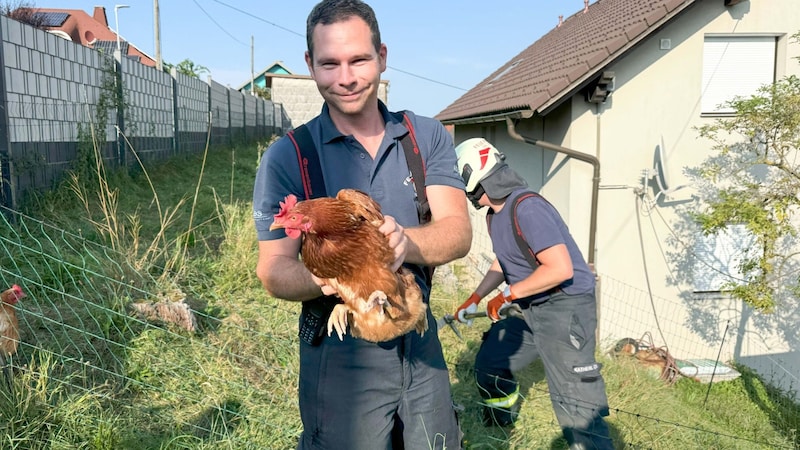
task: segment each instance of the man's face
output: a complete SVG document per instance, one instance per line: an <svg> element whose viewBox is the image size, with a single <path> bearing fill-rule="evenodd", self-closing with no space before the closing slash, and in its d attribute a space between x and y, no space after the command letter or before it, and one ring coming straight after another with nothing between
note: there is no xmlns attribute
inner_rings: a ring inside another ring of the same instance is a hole
<svg viewBox="0 0 800 450"><path fill-rule="evenodd" d="M367 105L372 105L376 102L381 73L386 70L386 47L382 44L379 52L374 48L369 27L361 18L352 17L346 20L328 25L318 25L314 28L313 37L314 61L306 54L306 62L320 92L333 114L357 115L363 112Z"/></svg>

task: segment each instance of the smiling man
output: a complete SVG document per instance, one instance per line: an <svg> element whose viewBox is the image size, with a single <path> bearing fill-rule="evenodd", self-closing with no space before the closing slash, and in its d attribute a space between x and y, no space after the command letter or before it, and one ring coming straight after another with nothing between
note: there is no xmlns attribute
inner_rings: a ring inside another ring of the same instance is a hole
<svg viewBox="0 0 800 450"><path fill-rule="evenodd" d="M381 228L395 252L395 267L404 266L413 272L427 304L430 294L430 275L426 269L463 257L469 251L471 232L463 181L456 171L456 157L451 137L437 120L405 112L391 112L377 99L381 74L386 69L387 47L382 41L373 8L359 0L325 0L316 5L307 18L307 49L305 60L325 102L319 115L304 125L313 143L311 151L317 157L326 195L333 196L342 188L361 189L380 204L385 220ZM270 295L292 301L302 301L299 390L303 431L298 444L299 449L344 449L461 448L461 437L452 403L448 374L433 316L428 308L428 322L431 328L421 336L415 331L386 342L372 343L346 334L343 339L319 334L314 324L325 323L336 299L334 290L310 274L298 258L301 241L288 238L282 229L269 230L281 202L289 193L303 199L313 181L303 177L299 161L306 165L299 129L276 141L265 153L258 170L254 188L254 218L259 241L258 277ZM424 172L414 177L413 161L406 161L406 154L417 154ZM427 203L430 214L421 213Z"/></svg>

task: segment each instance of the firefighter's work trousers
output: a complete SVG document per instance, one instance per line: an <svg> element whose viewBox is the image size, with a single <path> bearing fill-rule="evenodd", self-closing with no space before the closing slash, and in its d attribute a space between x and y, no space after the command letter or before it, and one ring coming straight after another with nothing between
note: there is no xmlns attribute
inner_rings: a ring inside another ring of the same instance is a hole
<svg viewBox="0 0 800 450"><path fill-rule="evenodd" d="M594 294L573 295L557 292L543 303L523 307L524 319L511 317L494 323L484 335L484 339L476 358L475 368L477 384L487 407L501 405L506 409L519 400L518 385L513 374L541 357L548 383L551 401L558 421L571 448L613 449L608 427L603 417L609 415L604 381L601 374L601 366L595 359L596 304Z"/></svg>
<svg viewBox="0 0 800 450"><path fill-rule="evenodd" d="M428 314L429 329L421 336L414 331L391 341L376 344L353 337L348 333L341 342L335 332L329 337L325 337L320 345L313 346L300 342L300 356L299 398L303 431L297 448L301 450L320 449L334 450L421 449L461 449L461 436L453 406L448 372L439 341L435 321L429 309Z"/></svg>

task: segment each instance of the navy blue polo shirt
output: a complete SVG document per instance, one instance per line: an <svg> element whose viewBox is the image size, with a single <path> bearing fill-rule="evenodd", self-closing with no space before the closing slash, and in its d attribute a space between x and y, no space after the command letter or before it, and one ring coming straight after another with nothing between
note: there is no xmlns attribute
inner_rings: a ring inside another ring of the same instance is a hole
<svg viewBox="0 0 800 450"><path fill-rule="evenodd" d="M408 132L402 121L402 113L390 113L384 104L379 101L379 108L386 124L384 136L374 161L360 143L351 135L347 136L338 131L330 117L328 107L324 105L320 114L306 124L319 154L327 195L334 196L342 188L355 188L367 193L380 204L383 214L392 216L401 226L408 227L419 225L415 197L414 184L399 140ZM286 135L270 146L262 157L256 176L253 197L255 227L259 240L271 240L286 237L283 229L268 231L275 215L279 210L279 204L290 192L302 201L304 193L296 150L291 140ZM457 172L455 152L452 139L440 122L406 112L413 125L425 168L425 185L443 185L464 189L463 181Z"/></svg>
<svg viewBox="0 0 800 450"><path fill-rule="evenodd" d="M576 295L593 292L595 284L594 276L569 231L567 226L556 209L542 197L532 196L522 200L516 209L517 220L526 242L535 254L558 244L565 244L572 262L574 278L561 284L562 291L570 295ZM510 202L519 194L529 189L517 189L509 195L504 208L492 217L490 235L494 252L500 263L508 284L516 283L528 277L533 271L515 239L511 222L513 206Z"/></svg>

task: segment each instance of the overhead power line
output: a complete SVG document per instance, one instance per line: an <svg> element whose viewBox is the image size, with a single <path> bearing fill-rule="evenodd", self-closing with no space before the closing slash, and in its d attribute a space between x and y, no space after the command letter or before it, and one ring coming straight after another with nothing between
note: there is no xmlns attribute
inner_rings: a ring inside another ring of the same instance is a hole
<svg viewBox="0 0 800 450"><path fill-rule="evenodd" d="M229 32L223 27L195 0L192 0L195 5L219 28L232 39L238 43L245 46L249 45L245 43L236 38L234 35Z"/></svg>

